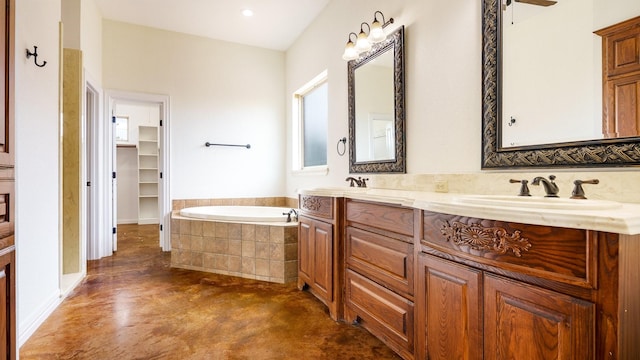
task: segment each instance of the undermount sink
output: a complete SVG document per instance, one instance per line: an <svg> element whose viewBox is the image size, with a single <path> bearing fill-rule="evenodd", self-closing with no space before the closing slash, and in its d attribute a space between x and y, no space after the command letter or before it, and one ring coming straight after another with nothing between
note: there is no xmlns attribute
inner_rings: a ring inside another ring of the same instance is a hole
<svg viewBox="0 0 640 360"><path fill-rule="evenodd" d="M521 208L549 209L566 210L603 210L619 208L622 204L612 201L603 200L581 199L553 198L541 197L516 196L499 195L467 195L454 198L454 202L461 204Z"/></svg>

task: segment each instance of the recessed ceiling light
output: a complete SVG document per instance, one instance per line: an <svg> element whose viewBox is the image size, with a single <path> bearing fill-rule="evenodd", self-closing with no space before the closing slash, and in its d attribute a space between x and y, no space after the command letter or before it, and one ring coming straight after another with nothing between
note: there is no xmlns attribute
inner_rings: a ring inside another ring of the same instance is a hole
<svg viewBox="0 0 640 360"><path fill-rule="evenodd" d="M250 17L254 15L253 11L249 9L246 9L242 11L242 14L247 17Z"/></svg>

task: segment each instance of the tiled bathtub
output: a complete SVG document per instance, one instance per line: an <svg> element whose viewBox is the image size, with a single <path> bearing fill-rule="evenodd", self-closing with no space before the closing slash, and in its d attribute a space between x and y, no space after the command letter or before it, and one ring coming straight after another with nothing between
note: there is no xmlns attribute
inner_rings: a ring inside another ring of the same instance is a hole
<svg viewBox="0 0 640 360"><path fill-rule="evenodd" d="M241 223L194 219L180 216L178 211L174 211L172 215L171 232L171 267L188 269L279 283L293 282L297 280L297 257L298 253L297 230L297 223Z"/></svg>

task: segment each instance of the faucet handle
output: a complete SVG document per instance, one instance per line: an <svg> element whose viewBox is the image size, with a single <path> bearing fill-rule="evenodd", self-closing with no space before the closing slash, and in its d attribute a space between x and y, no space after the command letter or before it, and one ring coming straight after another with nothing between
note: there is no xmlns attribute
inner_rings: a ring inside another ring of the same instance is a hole
<svg viewBox="0 0 640 360"><path fill-rule="evenodd" d="M360 180L359 187L366 188L366 181L370 180L368 179L370 178L364 178L358 177L359 182Z"/></svg>
<svg viewBox="0 0 640 360"><path fill-rule="evenodd" d="M582 184L598 184L600 180L596 179L591 179L589 180L575 180L574 183L574 190L573 188L571 199L586 199L584 191L582 187Z"/></svg>
<svg viewBox="0 0 640 360"><path fill-rule="evenodd" d="M520 191L518 196L531 196L530 193L528 186L528 180L522 180L510 179L509 182L512 183L521 183Z"/></svg>

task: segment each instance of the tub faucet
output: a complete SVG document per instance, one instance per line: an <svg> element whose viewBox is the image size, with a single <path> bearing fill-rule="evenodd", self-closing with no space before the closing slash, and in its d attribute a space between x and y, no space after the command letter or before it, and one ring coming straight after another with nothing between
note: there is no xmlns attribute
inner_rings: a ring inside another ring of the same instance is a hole
<svg viewBox="0 0 640 360"><path fill-rule="evenodd" d="M292 220L292 215L293 215L296 222L298 221L298 212L294 209L292 209L287 212L283 213L283 215L287 215L287 219L286 222L291 222Z"/></svg>
<svg viewBox="0 0 640 360"><path fill-rule="evenodd" d="M553 183L556 177L555 175L550 175L548 181L546 178L542 177L535 177L531 183L531 185L539 185L541 181L542 183L546 193L545 197L558 197L559 188L558 188L557 184Z"/></svg>

